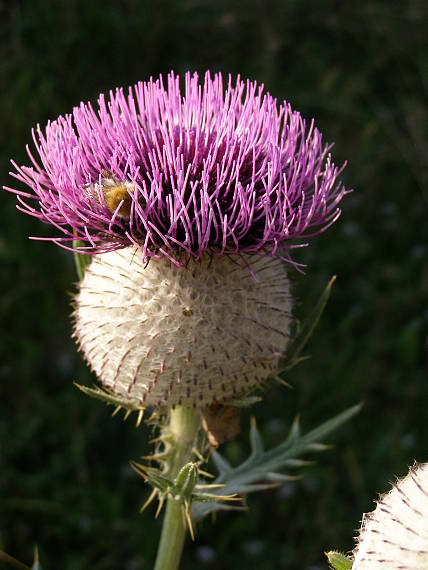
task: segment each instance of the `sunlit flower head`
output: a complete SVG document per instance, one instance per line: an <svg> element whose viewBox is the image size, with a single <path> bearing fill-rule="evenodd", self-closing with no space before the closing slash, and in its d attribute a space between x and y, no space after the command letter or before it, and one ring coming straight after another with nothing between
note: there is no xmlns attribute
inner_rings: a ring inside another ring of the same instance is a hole
<svg viewBox="0 0 428 570"><path fill-rule="evenodd" d="M206 252L213 254L250 254L259 253L289 258L290 240L315 235L330 226L340 215L339 203L346 192L338 177L342 169L335 166L319 131L305 120L285 102L281 104L254 82L228 78L225 89L221 73L211 77L208 71L202 84L196 74L186 73L183 86L178 76L171 72L164 85L164 78L139 83L126 91L117 89L99 97L97 107L82 103L70 114L49 122L44 130L39 125L33 133L35 150L27 149L32 166L15 166L12 176L27 186L28 190L6 188L17 194L21 210L54 226L58 235L50 239L67 249L75 238L85 243L79 249L86 253L98 253L136 245L145 261L154 256L166 256L179 264L182 256L199 258Z"/></svg>

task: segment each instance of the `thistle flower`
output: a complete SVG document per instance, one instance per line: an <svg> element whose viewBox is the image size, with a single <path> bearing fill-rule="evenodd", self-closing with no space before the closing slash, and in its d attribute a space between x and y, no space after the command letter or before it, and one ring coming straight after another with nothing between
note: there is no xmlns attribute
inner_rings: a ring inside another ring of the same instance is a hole
<svg viewBox="0 0 428 570"><path fill-rule="evenodd" d="M198 259L206 252L216 253L251 254L265 252L274 256L286 241L321 232L340 216L338 205L346 191L337 179L341 170L332 163L328 145L323 144L321 135L311 122L308 129L304 120L285 102L278 108L276 100L255 83L229 79L225 93L221 74L212 78L207 71L202 89L196 74L186 73L184 94L180 91L179 77L170 73L166 89L161 78L138 84L125 95L122 89L111 92L108 100L100 94L97 111L89 104L74 108L73 113L49 123L43 133L39 125L32 135L41 165L27 148L33 166L15 166L16 171L10 174L30 188L30 192L6 188L17 194L21 210L52 225L64 235L49 239L64 247L70 247L70 242L78 238L85 243L80 251L98 253L133 245L139 248L144 260L154 256L165 256L177 263L177 253L185 253Z"/></svg>
<svg viewBox="0 0 428 570"><path fill-rule="evenodd" d="M105 386L122 396L155 406L181 404L198 408L242 395L265 381L286 349L291 321L291 298L283 261L291 261L291 240L316 235L334 223L340 215L339 203L347 191L338 179L342 169L335 166L318 130L284 102L280 105L256 83L229 80L224 91L222 76L207 73L202 87L196 75L185 75L184 93L180 91L179 77L171 73L165 89L162 77L130 88L126 96L122 88L99 97L97 110L83 103L70 114L48 124L44 132L40 127L32 134L41 165L28 149L33 167L15 165L14 177L28 186L30 191L15 190L21 210L54 226L62 235L49 239L70 250L72 241L81 240L78 252L97 254L86 271L75 302L74 333L87 361Z"/></svg>
<svg viewBox="0 0 428 570"><path fill-rule="evenodd" d="M377 503L376 509L371 513L364 516L358 540L358 544L354 552L354 562L351 570L376 570L381 569L396 570L426 570L428 566L428 463L416 465L409 470L408 475L394 484L392 490L381 497Z"/></svg>

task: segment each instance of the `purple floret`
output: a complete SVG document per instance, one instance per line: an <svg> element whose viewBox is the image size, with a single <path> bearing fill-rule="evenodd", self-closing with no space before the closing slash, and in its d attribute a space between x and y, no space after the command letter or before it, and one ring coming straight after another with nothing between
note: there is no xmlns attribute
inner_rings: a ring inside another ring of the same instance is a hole
<svg viewBox="0 0 428 570"><path fill-rule="evenodd" d="M162 77L130 87L127 96L121 88L99 97L97 110L89 103L75 107L72 114L48 123L44 131L38 126L32 136L37 154L26 148L33 166L19 166L13 162L16 171L10 174L31 189L27 191L5 188L17 194L20 210L56 227L62 236L48 239L70 250L75 239L85 242L78 250L83 253L99 253L133 245L140 249L144 260L154 256L165 256L177 263L181 253L198 258L206 252L214 254L262 254L289 257L290 240L317 235L336 221L340 214L339 203L347 191L338 179L343 168L333 165L329 152L331 145L323 144L321 135L311 122L308 128L302 117L285 102L279 106L273 97L254 82L230 79L224 91L222 74L211 77L208 71L202 86L196 74L186 73L184 91L180 89L179 77L171 72L165 89ZM108 196L118 186L121 190L116 201L109 201Z"/></svg>

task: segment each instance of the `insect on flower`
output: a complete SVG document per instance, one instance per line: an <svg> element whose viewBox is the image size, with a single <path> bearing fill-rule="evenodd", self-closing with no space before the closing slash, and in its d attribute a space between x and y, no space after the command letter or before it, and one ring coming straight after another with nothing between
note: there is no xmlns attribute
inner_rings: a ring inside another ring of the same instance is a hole
<svg viewBox="0 0 428 570"><path fill-rule="evenodd" d="M106 171L102 171L102 175L100 178L100 182L86 185L86 190L89 198L93 199L99 203L103 203L112 214L125 220L129 220L131 214L132 196L134 189L133 185L126 181L120 181L113 175ZM100 197L102 193L102 198Z"/></svg>

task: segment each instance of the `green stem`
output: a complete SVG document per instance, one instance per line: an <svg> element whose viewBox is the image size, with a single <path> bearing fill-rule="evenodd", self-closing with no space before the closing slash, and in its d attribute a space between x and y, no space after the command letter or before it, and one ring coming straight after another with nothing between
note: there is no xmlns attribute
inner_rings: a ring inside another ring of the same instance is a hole
<svg viewBox="0 0 428 570"><path fill-rule="evenodd" d="M154 570L177 570L180 562L186 533L186 527L180 502L172 499L168 499L166 510L163 522L162 532ZM180 406L171 411L168 430L173 439L174 451L174 458L168 474L170 478L175 478L182 467L191 460L196 438L200 425L200 411Z"/></svg>

